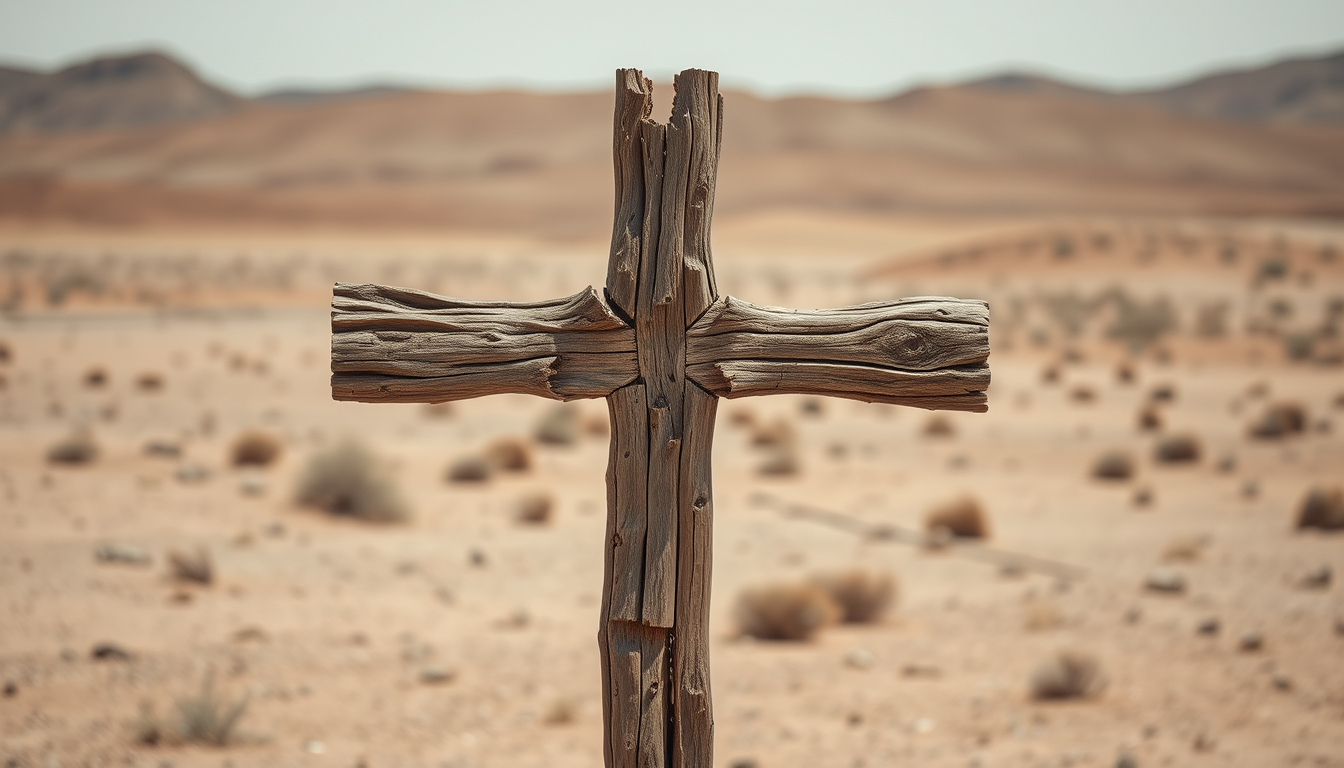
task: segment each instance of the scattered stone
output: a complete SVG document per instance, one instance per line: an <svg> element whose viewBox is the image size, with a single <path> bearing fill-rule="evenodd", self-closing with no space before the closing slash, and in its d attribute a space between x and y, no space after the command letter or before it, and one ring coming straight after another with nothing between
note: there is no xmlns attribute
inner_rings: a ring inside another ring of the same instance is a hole
<svg viewBox="0 0 1344 768"><path fill-rule="evenodd" d="M1205 752L1212 751L1216 745L1216 741L1205 732L1201 732L1196 737L1193 743L1194 750L1198 752Z"/></svg>
<svg viewBox="0 0 1344 768"><path fill-rule="evenodd" d="M515 510L515 520L519 523L525 525L540 526L548 524L551 520L553 515L554 501L550 495L542 492L537 492L528 495L518 500Z"/></svg>
<svg viewBox="0 0 1344 768"><path fill-rule="evenodd" d="M1135 467L1133 460L1128 453L1118 450L1111 450L1102 454L1095 463L1092 470L1092 476L1098 479L1107 480L1128 480L1133 476Z"/></svg>
<svg viewBox="0 0 1344 768"><path fill-rule="evenodd" d="M1215 636L1219 633L1221 626L1220 620L1216 617L1212 617L1201 620L1198 624L1196 631L1198 635L1205 636Z"/></svg>
<svg viewBox="0 0 1344 768"><path fill-rule="evenodd" d="M199 464L189 463L179 465L175 472L175 477L177 481L186 484L197 484L205 481L209 479L211 473L209 468Z"/></svg>
<svg viewBox="0 0 1344 768"><path fill-rule="evenodd" d="M1177 464L1185 464L1197 462L1201 455L1201 445L1199 440L1196 436L1189 434L1179 434L1161 437L1155 446L1154 457L1158 463Z"/></svg>
<svg viewBox="0 0 1344 768"><path fill-rule="evenodd" d="M1151 488L1147 487L1135 488L1132 498L1132 502L1135 507L1144 508L1151 506L1154 500L1154 494Z"/></svg>
<svg viewBox="0 0 1344 768"><path fill-rule="evenodd" d="M1344 529L1344 487L1321 487L1312 488L1301 503L1297 520L1297 529L1337 530Z"/></svg>
<svg viewBox="0 0 1344 768"><path fill-rule="evenodd" d="M539 443L558 446L566 446L577 442L581 429L577 409L569 404L554 406L537 424L534 435Z"/></svg>
<svg viewBox="0 0 1344 768"><path fill-rule="evenodd" d="M469 553L469 561L472 566L477 567L486 567L488 564L488 557L484 551L476 548L472 548Z"/></svg>
<svg viewBox="0 0 1344 768"><path fill-rule="evenodd" d="M317 740L308 740L304 743L303 750L309 754L324 754L326 751L326 746L324 742Z"/></svg>
<svg viewBox="0 0 1344 768"><path fill-rule="evenodd" d="M760 763L754 758L748 757L734 759L730 764L730 768L760 768Z"/></svg>
<svg viewBox="0 0 1344 768"><path fill-rule="evenodd" d="M1216 466L1217 471L1224 474L1229 474L1235 471L1237 464L1236 456L1232 454L1226 454L1218 459Z"/></svg>
<svg viewBox="0 0 1344 768"><path fill-rule="evenodd" d="M844 659L845 664L850 667L856 669L868 669L872 667L874 663L874 658L872 653L865 649L861 648L853 648L846 652Z"/></svg>
<svg viewBox="0 0 1344 768"><path fill-rule="evenodd" d="M260 627L254 625L241 628L233 633L232 640L237 643L256 642L265 642L268 638L267 633Z"/></svg>
<svg viewBox="0 0 1344 768"><path fill-rule="evenodd" d="M1252 630L1243 633L1240 637L1238 643L1238 650L1245 652L1257 652L1263 649L1264 643L1263 635L1257 631Z"/></svg>
<svg viewBox="0 0 1344 768"><path fill-rule="evenodd" d="M1131 752L1121 752L1117 757L1114 768L1138 768L1139 763L1136 757Z"/></svg>
<svg viewBox="0 0 1344 768"><path fill-rule="evenodd" d="M1149 591L1172 594L1179 594L1185 592L1187 584L1185 576L1180 572L1172 568L1158 567L1149 572L1145 580L1145 586Z"/></svg>
<svg viewBox="0 0 1344 768"><path fill-rule="evenodd" d="M1271 680L1273 687L1277 690L1286 692L1293 690L1293 684L1292 680L1287 674L1280 672L1273 675Z"/></svg>
<svg viewBox="0 0 1344 768"><path fill-rule="evenodd" d="M70 436L50 447L47 453L47 459L49 463L68 465L83 465L91 463L98 458L100 450L90 431L86 429L78 429Z"/></svg>
<svg viewBox="0 0 1344 768"><path fill-rule="evenodd" d="M424 667L420 670L419 677L420 682L427 685L439 685L446 684L453 681L455 673L451 670L441 666L432 665Z"/></svg>
<svg viewBox="0 0 1344 768"><path fill-rule="evenodd" d="M493 467L491 462L486 457L473 454L460 457L450 465L447 475L448 481L461 483L477 483L489 480Z"/></svg>
<svg viewBox="0 0 1344 768"><path fill-rule="evenodd" d="M1316 568L1301 577L1298 582L1299 588L1310 590L1319 590L1328 589L1332 583L1332 568L1327 564Z"/></svg>
<svg viewBox="0 0 1344 768"><path fill-rule="evenodd" d="M131 653L115 643L107 642L96 643L91 650L91 657L96 660L113 661L126 661L131 659Z"/></svg>
<svg viewBox="0 0 1344 768"><path fill-rule="evenodd" d="M152 457L161 458L175 459L180 457L182 453L181 447L178 443L161 439L152 439L145 444L143 450L144 455Z"/></svg>
<svg viewBox="0 0 1344 768"><path fill-rule="evenodd" d="M146 551L134 546L123 544L107 543L95 548L95 560L104 563L116 563L140 566L148 566L151 562L151 557Z"/></svg>
<svg viewBox="0 0 1344 768"><path fill-rule="evenodd" d="M1257 498L1259 494L1259 484L1257 480L1249 479L1242 484L1240 493L1243 499L1249 500Z"/></svg>
<svg viewBox="0 0 1344 768"><path fill-rule="evenodd" d="M1264 440L1279 439L1303 433L1306 428L1308 419L1305 408L1301 404L1288 402L1269 404L1259 418L1252 423L1248 431L1252 438Z"/></svg>
<svg viewBox="0 0 1344 768"><path fill-rule="evenodd" d="M939 678L942 674L941 669L934 665L915 663L908 663L902 666L901 672L902 676L915 679L928 679Z"/></svg>
<svg viewBox="0 0 1344 768"><path fill-rule="evenodd" d="M240 490L244 495L251 496L259 496L264 494L268 488L268 480L264 473L256 470L247 470L242 473L239 478L239 486Z"/></svg>
<svg viewBox="0 0 1344 768"><path fill-rule="evenodd" d="M3 683L3 688L2 693L5 698L11 698L17 695L19 689L17 683L11 680L8 680Z"/></svg>
<svg viewBox="0 0 1344 768"><path fill-rule="evenodd" d="M1041 662L1032 673L1029 686L1034 699L1058 699L1087 698L1099 695L1107 683L1099 662L1093 657L1085 653L1074 651L1062 651Z"/></svg>
<svg viewBox="0 0 1344 768"><path fill-rule="evenodd" d="M1141 609L1138 607L1131 607L1124 613L1123 620L1128 624L1133 625L1139 623L1142 619L1143 614Z"/></svg>

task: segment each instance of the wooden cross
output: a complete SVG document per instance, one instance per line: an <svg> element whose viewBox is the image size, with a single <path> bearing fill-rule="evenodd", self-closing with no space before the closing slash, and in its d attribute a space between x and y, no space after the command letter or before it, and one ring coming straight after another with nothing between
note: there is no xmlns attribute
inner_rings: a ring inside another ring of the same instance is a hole
<svg viewBox="0 0 1344 768"><path fill-rule="evenodd" d="M984 412L987 408L988 309L984 301L915 297L840 309L797 310L758 306L717 293L710 251L710 227L722 125L717 73L691 69L676 77L673 112L667 125L651 121L652 85L637 69L617 71L614 129L615 219L605 292L588 288L568 298L532 303L462 301L404 288L336 284L333 297L332 389L335 400L433 403L503 393L526 393L559 400L606 397L612 426L607 481L607 515L599 644L602 660L605 765L711 767L713 731L707 638L712 538L711 449L717 399L791 392L929 408Z"/></svg>

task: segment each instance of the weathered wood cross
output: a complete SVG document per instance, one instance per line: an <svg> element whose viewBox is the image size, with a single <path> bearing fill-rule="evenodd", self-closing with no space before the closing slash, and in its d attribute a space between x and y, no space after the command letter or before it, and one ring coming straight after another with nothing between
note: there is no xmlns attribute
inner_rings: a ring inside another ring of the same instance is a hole
<svg viewBox="0 0 1344 768"><path fill-rule="evenodd" d="M983 301L919 297L813 312L765 307L718 295L711 259L709 232L723 119L716 73L689 69L678 76L671 120L665 125L651 121L652 85L638 70L619 70L616 79L615 138L616 211L605 293L589 288L568 298L535 303L460 301L409 289L337 283L333 297L332 386L334 399L370 402L440 402L501 393L522 393L557 399L607 398L612 428L608 469L604 583L598 640L602 657L605 765L711 767L713 731L707 638L712 543L711 450L717 399L779 393L805 393L938 409L985 411L989 380L988 309Z"/></svg>

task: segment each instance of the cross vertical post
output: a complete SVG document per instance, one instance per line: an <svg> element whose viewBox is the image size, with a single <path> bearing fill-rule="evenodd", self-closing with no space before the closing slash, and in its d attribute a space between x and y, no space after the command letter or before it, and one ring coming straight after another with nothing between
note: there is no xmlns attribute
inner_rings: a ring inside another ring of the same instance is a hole
<svg viewBox="0 0 1344 768"><path fill-rule="evenodd" d="M334 399L373 402L441 402L502 393L526 393L560 400L606 397L611 420L602 602L598 640L602 664L604 761L608 767L709 768L712 764L713 729L707 632L712 554L711 452L717 399L780 393L813 394L948 410L985 411L989 379L988 308L983 301L924 296L821 311L762 307L717 293L710 249L710 223L723 124L717 73L691 69L679 74L669 123L651 121L652 85L637 69L617 71L614 126L615 214L605 292L587 289L567 298L531 303L463 301L403 288L336 284L332 306L332 390Z"/></svg>

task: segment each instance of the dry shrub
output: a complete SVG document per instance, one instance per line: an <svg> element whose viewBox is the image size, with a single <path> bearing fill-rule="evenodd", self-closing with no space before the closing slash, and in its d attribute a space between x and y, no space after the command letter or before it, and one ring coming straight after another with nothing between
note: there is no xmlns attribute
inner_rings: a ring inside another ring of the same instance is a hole
<svg viewBox="0 0 1344 768"><path fill-rule="evenodd" d="M143 372L136 377L135 384L140 391L148 393L155 393L161 391L165 385L165 379L162 374L155 372Z"/></svg>
<svg viewBox="0 0 1344 768"><path fill-rule="evenodd" d="M49 448L47 452L47 461L56 464L79 465L91 463L98 458L100 451L99 447L92 434L88 429L81 428L76 430L70 435Z"/></svg>
<svg viewBox="0 0 1344 768"><path fill-rule="evenodd" d="M234 466L270 466L280 455L283 447L281 441L275 436L265 432L253 430L241 434L234 441L231 447L231 461Z"/></svg>
<svg viewBox="0 0 1344 768"><path fill-rule="evenodd" d="M1163 425L1163 418L1161 412L1155 405L1149 404L1140 409L1137 418L1137 422L1138 426L1141 431L1160 431Z"/></svg>
<svg viewBox="0 0 1344 768"><path fill-rule="evenodd" d="M349 516L373 522L399 522L408 518L408 512L397 488L376 457L369 449L354 441L347 441L314 454L309 461L301 477L297 494L298 503L323 510L334 515Z"/></svg>
<svg viewBox="0 0 1344 768"><path fill-rule="evenodd" d="M176 580L208 585L212 584L214 579L214 570L213 559L209 551L204 547L197 547L194 551L188 552L177 550L173 550L168 553L167 560L171 574Z"/></svg>
<svg viewBox="0 0 1344 768"><path fill-rule="evenodd" d="M1027 630L1033 632L1044 631L1058 628L1064 625L1064 617L1057 604L1053 600L1037 598L1027 601L1025 611L1024 625Z"/></svg>
<svg viewBox="0 0 1344 768"><path fill-rule="evenodd" d="M800 471L801 463L798 453L795 447L791 445L772 446L757 468L758 473L765 476L779 477L796 475Z"/></svg>
<svg viewBox="0 0 1344 768"><path fill-rule="evenodd" d="M562 404L550 409L537 424L534 434L538 442L549 445L564 446L571 445L577 441L580 433L580 424L577 410L573 406L566 404Z"/></svg>
<svg viewBox="0 0 1344 768"><path fill-rule="evenodd" d="M842 612L825 591L811 584L790 584L769 585L745 591L739 597L736 608L736 618L743 634L762 640L804 641L810 639L823 628L835 622Z"/></svg>
<svg viewBox="0 0 1344 768"><path fill-rule="evenodd" d="M987 539L990 533L987 517L979 500L970 495L963 495L935 505L927 514L925 520L925 531L934 536L940 529L958 538Z"/></svg>
<svg viewBox="0 0 1344 768"><path fill-rule="evenodd" d="M1261 416L1250 425L1249 434L1255 439L1277 439L1303 433L1306 429L1308 419L1305 407L1296 402L1278 402L1267 405Z"/></svg>
<svg viewBox="0 0 1344 768"><path fill-rule="evenodd" d="M1030 679L1030 689L1032 697L1039 700L1056 700L1094 697L1103 691L1107 682L1098 660L1091 655L1079 651L1063 650L1042 662L1034 670Z"/></svg>
<svg viewBox="0 0 1344 768"><path fill-rule="evenodd" d="M1201 444L1198 438L1191 434L1178 434L1161 437L1156 443L1154 456L1156 461L1160 463L1190 463L1197 462L1201 455Z"/></svg>
<svg viewBox="0 0 1344 768"><path fill-rule="evenodd" d="M1133 475L1135 470L1134 461L1128 453L1118 450L1108 450L1098 458L1093 467L1092 476L1099 479L1108 480L1129 480Z"/></svg>
<svg viewBox="0 0 1344 768"><path fill-rule="evenodd" d="M541 493L535 493L524 497L518 501L515 511L515 521L525 525L546 525L552 520L554 503L552 498L549 494Z"/></svg>
<svg viewBox="0 0 1344 768"><path fill-rule="evenodd" d="M485 482L490 479L494 466L489 459L480 455L470 454L458 458L449 467L447 474L448 480L452 482L469 483Z"/></svg>
<svg viewBox="0 0 1344 768"><path fill-rule="evenodd" d="M840 620L846 623L872 623L881 619L897 600L899 593L899 586L895 578L889 573L856 568L829 574L821 574L813 578L813 583L828 595L840 610Z"/></svg>
<svg viewBox="0 0 1344 768"><path fill-rule="evenodd" d="M785 447L792 447L796 440L793 428L789 421L781 417L767 424L757 426L752 432L751 444L756 447L770 448Z"/></svg>
<svg viewBox="0 0 1344 768"><path fill-rule="evenodd" d="M1339 530L1344 529L1344 487L1316 487L1309 490L1300 506L1296 525L1298 529Z"/></svg>
<svg viewBox="0 0 1344 768"><path fill-rule="evenodd" d="M84 385L89 388L102 388L108 383L109 377L106 369L100 366L91 367L84 375L83 380Z"/></svg>
<svg viewBox="0 0 1344 768"><path fill-rule="evenodd" d="M1200 558L1209 541L1206 536L1183 536L1172 540L1162 549L1161 558L1164 562L1195 562Z"/></svg>
<svg viewBox="0 0 1344 768"><path fill-rule="evenodd" d="M503 438L492 443L485 449L484 456L492 468L505 472L526 472L532 468L532 452L530 446L520 438Z"/></svg>
<svg viewBox="0 0 1344 768"><path fill-rule="evenodd" d="M168 723L157 717L149 704L142 705L140 717L133 726L136 742L143 745L190 744L218 747L227 746L240 740L238 726L246 711L249 701L248 695L232 703L225 702L214 690L214 672L206 676L201 692L197 695L178 699L175 703L176 719Z"/></svg>
<svg viewBox="0 0 1344 768"><path fill-rule="evenodd" d="M951 420L945 414L932 414L925 423L923 430L924 435L932 437L951 437L955 435L955 428Z"/></svg>

